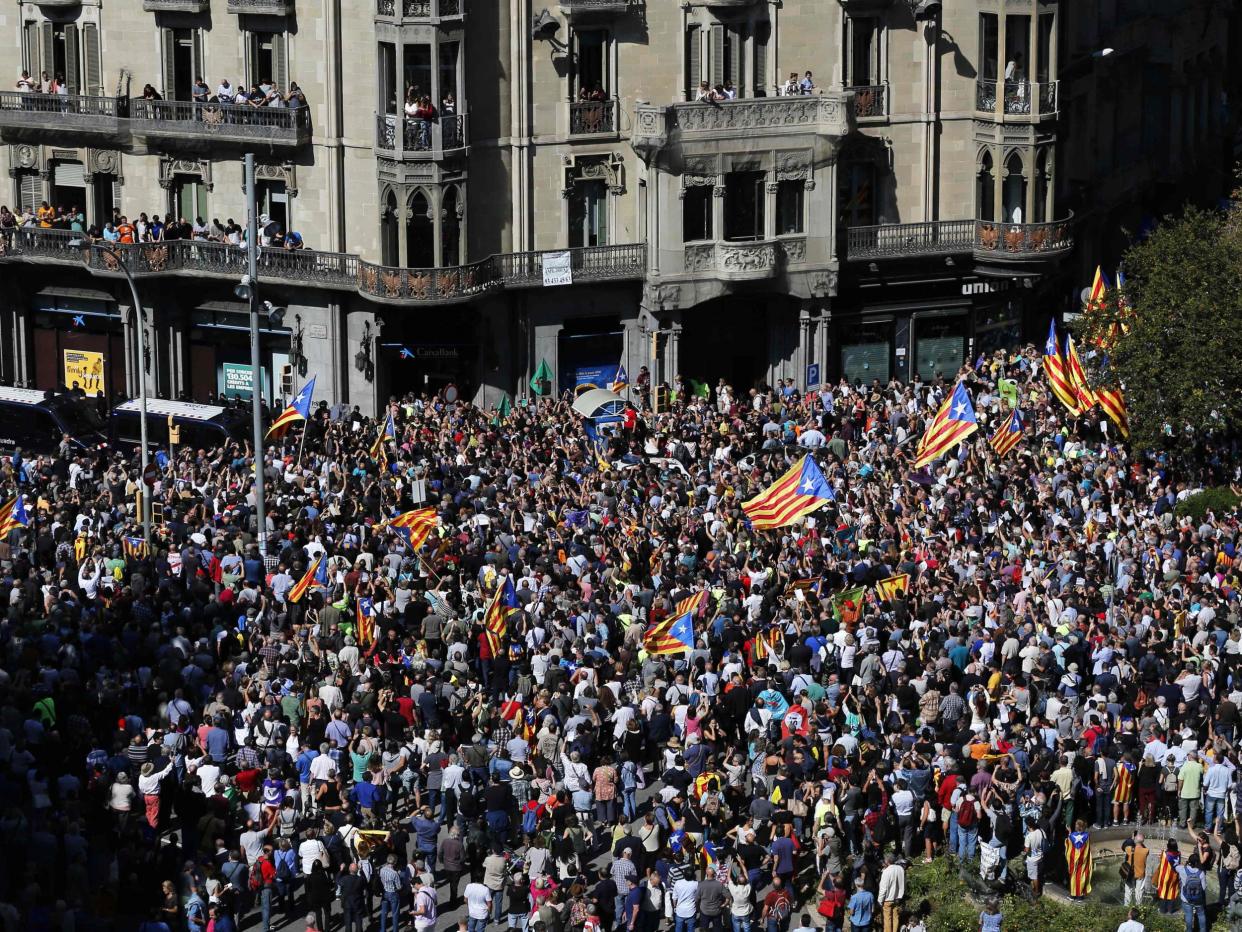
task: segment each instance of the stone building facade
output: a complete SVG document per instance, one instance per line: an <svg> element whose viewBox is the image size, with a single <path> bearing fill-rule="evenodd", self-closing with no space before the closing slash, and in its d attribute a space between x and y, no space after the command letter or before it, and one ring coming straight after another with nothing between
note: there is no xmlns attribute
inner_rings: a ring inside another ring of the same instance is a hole
<svg viewBox="0 0 1242 932"><path fill-rule="evenodd" d="M310 248L262 252L258 289L288 314L261 334L268 393L277 397L318 373L321 397L373 410L393 393L454 387L486 404L527 392L531 374L546 360L559 390L608 381L616 367L735 384L946 375L979 352L1035 338L1051 316L1073 310L1095 264L1113 268L1129 236L1186 198L1212 201L1228 189L1233 154L1230 56L1239 36L1233 7L1201 0L1106 0L1084 5L1052 0L680 0L357 0L42 0L0 9L0 46L33 77L58 77L67 95L0 90L0 204L79 206L89 224L153 213L245 223L242 154L257 154L260 211ZM85 249L74 233L24 229L0 237L0 383L53 389L64 382L66 353L102 353L108 395L133 395L141 372L157 395L197 399L237 392L249 352L245 308L233 295L246 255L226 245L183 241L122 247L118 260ZM271 109L220 104L222 82L302 89L307 107ZM136 274L149 334L147 359L138 360L131 301L116 261Z"/></svg>

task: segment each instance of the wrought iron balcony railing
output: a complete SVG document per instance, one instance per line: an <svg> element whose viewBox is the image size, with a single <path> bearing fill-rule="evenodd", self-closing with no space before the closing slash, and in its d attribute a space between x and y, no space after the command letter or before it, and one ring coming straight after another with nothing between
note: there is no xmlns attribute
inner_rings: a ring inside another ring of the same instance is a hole
<svg viewBox="0 0 1242 932"><path fill-rule="evenodd" d="M618 100L606 100L604 101L571 101L570 106L570 135L586 135L617 132Z"/></svg>
<svg viewBox="0 0 1242 932"><path fill-rule="evenodd" d="M232 14L259 15L274 15L283 16L291 14L294 9L294 0L227 0L227 11Z"/></svg>
<svg viewBox="0 0 1242 932"><path fill-rule="evenodd" d="M976 83L976 111L981 114L998 115L1008 118L1046 119L1056 116L1058 103L1058 81L1034 83L1022 81L1007 81L992 79L979 79Z"/></svg>
<svg viewBox="0 0 1242 932"><path fill-rule="evenodd" d="M468 144L467 129L467 115L459 114L444 116L431 120L394 115L376 114L376 148L393 158L436 159L466 148Z"/></svg>
<svg viewBox="0 0 1242 932"><path fill-rule="evenodd" d="M265 248L260 251L258 266L259 278L287 285L349 290L385 302L418 304L469 300L485 292L542 285L543 251L496 255L461 267L425 269L401 269L374 264L347 253ZM228 244L199 240L176 240L156 243L115 244L118 254L135 277L173 274L235 280L247 271L247 251ZM0 261L47 262L88 266L102 273L119 273L116 256L91 248L82 233L24 227L0 231ZM646 249L644 244L619 245L570 249L573 281L577 282L641 280L645 275Z"/></svg>
<svg viewBox="0 0 1242 932"><path fill-rule="evenodd" d="M134 98L130 103L131 128L134 135L190 141L219 141L243 144L259 142L271 145L303 145L310 141L311 128L309 107L254 107L244 104L228 104Z"/></svg>
<svg viewBox="0 0 1242 932"><path fill-rule="evenodd" d="M636 0L560 0L559 4L562 9L572 17L586 15L619 14L627 12L630 8L636 4Z"/></svg>
<svg viewBox="0 0 1242 932"><path fill-rule="evenodd" d="M853 112L856 119L861 121L882 119L887 117L888 113L887 87L882 85L846 87L846 91L853 91Z"/></svg>
<svg viewBox="0 0 1242 932"><path fill-rule="evenodd" d="M462 16L463 12L463 0L376 0L376 15L382 17L399 17L408 20L433 20L442 18Z"/></svg>
<svg viewBox="0 0 1242 932"><path fill-rule="evenodd" d="M853 261L912 258L974 253L977 258L1012 260L1047 258L1073 248L1073 213L1065 219L1049 223L1017 224L967 219L848 227L845 238L846 260Z"/></svg>
<svg viewBox="0 0 1242 932"><path fill-rule="evenodd" d="M846 242L846 256L848 260L865 260L945 255L970 252L974 242L974 220L949 220L916 223L852 226L847 229Z"/></svg>
<svg viewBox="0 0 1242 932"><path fill-rule="evenodd" d="M0 93L0 130L8 138L63 137L76 137L119 142L126 132L124 119L127 114L128 100L122 97L46 94L6 91Z"/></svg>
<svg viewBox="0 0 1242 932"><path fill-rule="evenodd" d="M1073 247L1072 225L1072 212L1065 220L1039 223L1006 223L979 220L975 221L975 239L974 250L977 256L1017 260L1041 257L1067 251Z"/></svg>
<svg viewBox="0 0 1242 932"><path fill-rule="evenodd" d="M208 12L210 7L210 0L143 0L142 9L146 12L163 12L196 14Z"/></svg>

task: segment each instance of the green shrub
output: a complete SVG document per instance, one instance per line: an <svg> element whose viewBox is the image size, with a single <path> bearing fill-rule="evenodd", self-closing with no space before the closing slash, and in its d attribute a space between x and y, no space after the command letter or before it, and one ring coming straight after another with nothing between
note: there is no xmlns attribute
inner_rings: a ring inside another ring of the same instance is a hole
<svg viewBox="0 0 1242 932"><path fill-rule="evenodd" d="M926 914L928 932L978 932L978 918L984 904L972 898L971 891L960 879L954 866L946 858L938 858L931 864L914 863L907 871L907 909ZM1009 932L1114 932L1125 917L1125 908L1089 899L1069 906L1045 897L1032 901L1015 895L1002 898L1003 930ZM1161 915L1150 902L1140 912L1139 918L1149 932L1182 932L1184 925L1180 912L1172 916Z"/></svg>
<svg viewBox="0 0 1242 932"><path fill-rule="evenodd" d="M1201 522L1209 511L1219 518L1238 508L1240 500L1230 487L1221 486L1207 489L1187 497L1176 504L1175 513L1178 517L1191 517L1196 523Z"/></svg>

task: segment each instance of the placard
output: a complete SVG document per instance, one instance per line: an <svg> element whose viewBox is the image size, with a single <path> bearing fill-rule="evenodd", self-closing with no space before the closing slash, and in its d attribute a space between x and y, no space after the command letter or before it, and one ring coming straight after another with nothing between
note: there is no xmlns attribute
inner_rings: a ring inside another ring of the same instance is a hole
<svg viewBox="0 0 1242 932"><path fill-rule="evenodd" d="M542 257L542 270L544 286L572 285L572 257L569 251L560 252L544 253Z"/></svg>
<svg viewBox="0 0 1242 932"><path fill-rule="evenodd" d="M82 350L66 349L63 351L64 363L64 385L70 389L78 388L90 397L101 397L104 393L104 354L100 352Z"/></svg>

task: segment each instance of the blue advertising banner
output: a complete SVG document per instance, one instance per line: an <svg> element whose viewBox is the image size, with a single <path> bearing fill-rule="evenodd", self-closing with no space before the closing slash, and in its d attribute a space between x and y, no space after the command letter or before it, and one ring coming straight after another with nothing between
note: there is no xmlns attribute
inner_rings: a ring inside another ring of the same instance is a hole
<svg viewBox="0 0 1242 932"><path fill-rule="evenodd" d="M560 384L560 391L572 391L578 395L584 390L591 388L609 389L611 384L616 378L619 366L615 364L607 365L579 367L566 372L562 370Z"/></svg>

